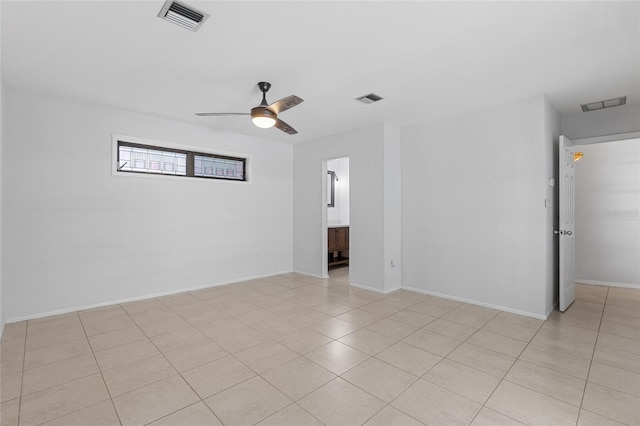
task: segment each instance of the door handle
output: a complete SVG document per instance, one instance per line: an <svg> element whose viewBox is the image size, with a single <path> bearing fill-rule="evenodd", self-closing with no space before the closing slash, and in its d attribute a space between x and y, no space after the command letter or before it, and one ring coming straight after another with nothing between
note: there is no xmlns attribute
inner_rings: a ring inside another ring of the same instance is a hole
<svg viewBox="0 0 640 426"><path fill-rule="evenodd" d="M564 231L564 234L567 235L572 235L572 231Z"/></svg>
<svg viewBox="0 0 640 426"><path fill-rule="evenodd" d="M572 235L572 231L556 230L553 231L554 235Z"/></svg>

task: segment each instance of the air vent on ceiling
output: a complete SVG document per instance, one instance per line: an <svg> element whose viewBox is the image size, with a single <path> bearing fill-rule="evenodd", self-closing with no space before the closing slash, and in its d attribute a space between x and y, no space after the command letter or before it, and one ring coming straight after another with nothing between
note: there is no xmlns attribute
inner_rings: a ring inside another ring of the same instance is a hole
<svg viewBox="0 0 640 426"><path fill-rule="evenodd" d="M377 102L383 99L382 97L373 93L372 93L356 98L356 100L360 102L365 104L369 104Z"/></svg>
<svg viewBox="0 0 640 426"><path fill-rule="evenodd" d="M199 29L202 24L206 21L209 15L177 1L173 0L167 0L160 11L158 17L174 23L180 26L195 32Z"/></svg>
<svg viewBox="0 0 640 426"><path fill-rule="evenodd" d="M626 103L626 96L614 98L601 101L593 102L581 105L583 112L591 111L618 106L625 105Z"/></svg>

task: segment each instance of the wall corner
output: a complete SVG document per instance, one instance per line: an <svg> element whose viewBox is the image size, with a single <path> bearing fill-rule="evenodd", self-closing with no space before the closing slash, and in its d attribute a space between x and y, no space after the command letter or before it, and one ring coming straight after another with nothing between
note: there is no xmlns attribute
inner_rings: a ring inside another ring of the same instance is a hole
<svg viewBox="0 0 640 426"><path fill-rule="evenodd" d="M401 287L402 283L402 236L401 213L402 201L401 197L402 187L401 177L402 173L401 142L401 128L396 124L385 122L384 127L384 252L384 291L392 291Z"/></svg>

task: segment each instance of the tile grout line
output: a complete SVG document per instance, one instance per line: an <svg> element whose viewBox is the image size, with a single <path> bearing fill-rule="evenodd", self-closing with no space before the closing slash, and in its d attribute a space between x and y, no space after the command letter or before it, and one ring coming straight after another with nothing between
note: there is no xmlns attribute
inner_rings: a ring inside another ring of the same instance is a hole
<svg viewBox="0 0 640 426"><path fill-rule="evenodd" d="M531 344L533 340L540 332L546 321L545 321L537 328L535 333L529 340L526 344L523 350L521 350L519 355L517 356L509 369L500 379L499 383L482 405L481 409L486 407L486 403L493 395L498 387L505 381L511 383L513 383L505 379L514 366L517 361L522 360L522 355ZM362 330L367 330L369 326L384 319L390 319L389 317L399 312L407 311L415 312L419 314L421 312L413 311L409 308L417 304L423 302L421 301L403 307L398 311L388 314L384 315L379 319L370 324L362 326L358 324L350 323L358 327L357 329L352 331L337 339L334 339L329 336L325 336L333 341L326 344L329 344L333 342L339 341L339 339ZM582 410L582 402L584 399L585 391L592 364L593 364L593 358L595 350L600 333L600 331L606 306L606 301L609 293L609 289L607 286L607 293L605 297L605 303L600 314L600 319L597 332L596 339L591 355L591 358L587 374L587 378L583 380L585 380L585 387L583 388L582 399L579 408L578 416L576 420L578 422L580 415L580 410ZM493 318L486 322L466 339L460 341L460 343L454 348L448 352L446 356L442 357L439 361L422 375L422 377L418 377L409 387L416 383L419 380L426 375L429 371L437 366L445 358L449 359L448 356L464 343L467 343L469 339L477 333L482 330L485 325L500 314L498 312ZM375 358L377 354L371 355L367 353L362 352L368 356L365 360L352 367L348 370L337 376L346 381L355 387L377 399L379 398L365 390L343 378L343 375L356 368L363 363L373 358L384 363L389 364L382 360ZM18 415L20 415L21 406L22 402L22 389L24 382L24 372L26 371L24 368L24 364L26 357L26 352L27 339L29 327L28 321L26 325L23 358L23 365L21 381L20 388L20 397L19 410ZM366 311L365 309L361 309L367 306L378 302L385 299L383 297L378 299L374 300L356 307L348 305L344 305L350 308L349 310L338 315L329 315L330 318L335 318L345 313L350 312L354 310L359 309L377 316L378 314L375 312ZM228 355L232 357L255 373L255 376L246 380L235 385L236 386L241 383L243 383L255 377L259 377L266 381L266 382L270 384L267 380L261 376L266 372L259 373L236 357L235 354L225 350L228 354ZM160 351L158 347L144 331L141 332L145 335L146 340L150 342L160 353L169 364L173 367L177 374L181 376L184 381L186 381L183 376L181 372L177 371L173 365L166 357L162 351ZM439 319L444 319L443 317L449 313L456 310L460 306L466 306L466 304L461 304L447 312L442 314L427 324L417 329L409 335L410 336L417 332L423 329L433 322ZM88 337L84 322L83 322L81 317L79 315L79 310L74 313L79 317L81 326L82 324L85 339L89 345L90 349L91 349L94 360L97 365L97 359L95 355L93 348L88 341ZM181 315L175 311L174 311L172 307L166 304L160 300L157 300L169 310L178 316L189 324L189 327L193 327L194 329L198 330L194 324L187 320ZM283 317L280 313L270 311L269 309L262 306L256 305L250 302L246 302L256 306L261 309L263 309L273 314L278 318L282 318L286 320L287 318ZM277 339L276 337L264 336L268 338L267 342L260 343L251 347L246 349L250 349L264 343L273 342L282 345ZM397 396L388 403L385 402L385 404L382 408L372 415L369 419L375 416L382 410L389 405L404 392L408 387ZM263 333L256 329L252 326L245 323L239 320L232 316L226 315L230 318L240 322L244 324L252 330L262 335L264 335ZM558 401L565 402L555 397L537 391L533 389L529 389L534 392L551 398ZM296 400L291 400L292 402L277 412L279 412L292 405L295 404L301 408L308 413L304 408L299 405ZM307 358L305 354L302 354L296 351L292 351L297 354L297 358L302 357L308 360L317 365L314 361ZM311 328L312 325L302 328L290 333L286 333L283 335L294 333L298 331L307 329L312 331L316 331ZM130 314L125 310L126 315L132 320L136 328L141 330L138 324L132 319ZM301 305L297 305L302 307L302 309L307 309L314 310L315 306L319 306L320 305L307 306ZM401 342L408 337L407 335L402 339L391 338L395 341L392 345ZM193 392L198 396L200 401L205 402L191 386L187 381L187 383ZM247 291L251 291L253 288L247 288L233 294L238 294ZM462 365L487 374L489 374L474 367L470 367L463 363L460 364ZM499 354L503 354L500 352L494 351L491 349L484 348L480 346L477 347ZM102 373L102 369L98 366L103 382L106 386L106 382ZM434 333L447 337L452 338L446 334L442 334L436 331L428 330ZM180 331L178 330L173 330L165 333L158 334L160 336L171 333L175 331ZM216 341L206 335L205 336L209 342L214 342ZM106 388L110 398L113 407L113 398L112 398L108 388ZM297 303L287 299L280 299L283 301L292 303L297 304ZM316 284L321 288L327 289L327 287L316 283L313 283L315 286ZM283 290L280 292L301 288L303 287L294 287L287 290ZM314 392L318 389L325 385L321 385L316 389L311 391L307 395ZM455 321L452 321L454 323L463 326L467 324L461 324ZM224 390L220 391L215 394L217 394L233 387L231 386ZM472 421L476 418L480 411L478 411L472 420ZM467 399L469 399L455 392L453 393ZM265 295L266 296L273 296L273 292ZM399 323L412 326L410 324L406 324L398 320ZM165 416L161 417L164 418L174 413L170 413ZM329 300L337 303L341 303L332 299ZM187 406L188 407L198 403L196 402ZM181 407L177 412L187 407ZM309 296L315 296L315 294L310 293ZM320 365L318 366L326 370L327 369ZM119 419L119 416L116 409L116 414ZM356 348L352 349L363 352ZM383 352L386 348L382 350L377 353ZM274 413L264 419L271 417ZM471 345L476 346L472 343L468 343ZM344 343L342 343L347 346L352 347ZM458 361L449 360L453 362L457 362ZM548 368L549 367L540 366L544 368ZM396 307L400 307L399 305L395 305ZM369 331L375 332L373 329ZM494 333L494 334L502 335L498 333ZM451 320L445 319L449 322ZM536 362L532 364L537 365ZM439 385L433 384L437 387ZM80 411L81 410L77 410L73 412ZM262 287L268 287L266 285ZM331 303L330 301L325 303ZM212 309L216 309L213 306ZM507 335L502 337L508 337ZM117 347L125 345L125 344L121 345ZM417 349L425 350L421 348ZM64 415L72 414L68 413ZM218 417L214 413L214 416ZM155 422L160 419L156 419ZM435 354L439 357L440 355ZM407 415L409 414L402 412ZM290 350L292 349L286 347ZM210 412L212 410L209 408ZM390 337L385 335L383 336ZM413 345L409 345L413 347ZM403 371L405 370L399 369ZM553 369L549 369L553 371ZM156 383L156 381L152 383ZM115 409L115 405L113 408ZM312 417L316 417L312 415ZM259 420L261 421L265 419ZM327 346L323 345L321 346Z"/></svg>
<svg viewBox="0 0 640 426"><path fill-rule="evenodd" d="M583 410L582 406L582 402L584 398L585 391L588 380L588 376L591 368L591 364L593 361L593 353L595 353L595 349L597 344L597 339L599 335L599 330L603 315L604 315L604 310L606 306L606 302L603 306L601 313L601 318L598 329L596 337L596 341L594 343L594 347L590 361L590 365L589 370L587 374L587 378L583 379L585 382L585 386L583 389L581 401L580 406L575 405L567 403L568 404L578 408L578 415L576 419L576 423L579 419L580 415L580 411ZM546 320L540 327L534 336L532 337L530 341L517 358L516 361L521 360L520 357L524 352L531 342L542 328ZM566 403L566 402L557 398L527 387L524 387L528 389L541 395L549 397L558 401ZM505 379L502 379L500 384L505 381L512 383ZM541 367L549 369L554 371L556 371L547 367L541 366ZM597 414L604 417L610 418L602 414ZM625 392L619 391L619 392L634 396ZM569 375L573 377L577 377L567 373L563 373ZM577 327L582 328L582 327L570 325L573 327ZM595 331L591 329L586 328L584 329ZM524 363L529 361L522 360ZM609 290L607 286L607 295ZM532 363L536 366L538 364ZM507 372L504 377L506 378ZM606 295L605 298L606 301ZM521 385L515 384L521 386ZM514 364L515 366L515 361ZM607 387L609 386L604 386ZM588 411L590 410L585 410Z"/></svg>
<svg viewBox="0 0 640 426"><path fill-rule="evenodd" d="M157 300L164 305L170 310L183 319L185 319L183 317L176 312L169 306L164 303L160 300ZM86 329L84 328L84 324L81 319L82 318L79 318L80 322L83 327L84 334L87 341L88 343L88 337L86 333ZM149 336L147 335L146 338L147 336L148 341L156 347L160 353L164 356L164 353L161 352L153 342ZM137 327L139 330L139 327L135 321L125 309L124 311L127 316L133 320L133 322ZM95 357L95 352L91 346L90 344L90 349L91 347L93 357L97 365L97 360ZM242 361L237 358L233 353L229 353L229 355L233 356L236 359L244 365L245 365ZM102 378L104 383L104 377L102 374L102 369L98 366ZM252 369L250 368L252 367L246 366L257 374L257 376L261 376L259 373ZM110 392L107 387L108 395L109 393L110 397L112 404L113 404L112 398L110 394ZM190 322L185 320L190 326L194 327L194 325ZM246 325L254 330L255 330L252 326L248 325ZM176 370L177 373L182 376L181 373ZM275 341L275 339L271 339L268 341ZM212 341L208 336L206 336L208 339ZM199 396L195 390L193 391ZM357 309L358 308L354 308L350 310ZM146 334L143 330L143 335L144 333L146 336ZM25 346L26 344L26 337L25 339ZM171 364L167 359L167 363L168 361L171 366ZM335 341L337 340L333 339L331 340ZM370 303L376 303L374 302L376 301L372 302ZM361 306L367 306L365 305L367 304L363 305ZM78 315L78 314L76 311L76 315ZM301 356L301 354L297 354L300 356ZM313 307L309 308L312 309L313 309ZM106 388L106 384L105 382L105 386ZM200 399L201 401L203 400L201 399ZM163 333L166 334L168 333ZM165 359L166 361L166 356Z"/></svg>
<svg viewBox="0 0 640 426"><path fill-rule="evenodd" d="M108 396L109 396L109 401L115 413L119 423L122 425L122 422L119 414L115 407L111 393L108 387L104 378L103 372L98 362L94 351L89 341L89 337L85 328L84 323L81 316L78 313L78 317L83 329L84 334L88 344L91 351L92 356L100 374L102 381Z"/></svg>
<svg viewBox="0 0 640 426"><path fill-rule="evenodd" d="M332 338L331 336L327 336L322 333L319 333L333 341L313 350L316 350L335 342L341 343L351 348L368 356L368 358L357 364L341 374L337 374L332 371L327 369L323 366L318 364L313 360L307 357L306 358L306 354L301 354L296 352L299 356L311 362L321 368L337 376L328 382L321 385L309 392L302 397L297 400L293 400L292 404L295 404L313 417L319 421L324 424L323 422L311 413L310 413L303 407L297 402L302 399L316 391L331 382L339 378L376 399L384 403L384 405L363 422L363 424L367 422L385 408L391 404L381 400L381 399L355 384L342 377L345 374L354 369L358 366L371 359L375 358L375 355L371 355L360 350L356 348L350 346L345 343L339 341L339 339L364 329L367 329L368 326L372 324L380 321L387 318L397 312L394 313L383 316L378 320L374 321L373 323L362 326L342 320L350 324L357 325L359 328L336 339ZM372 302L362 305L358 307L354 307L348 306L352 309L350 309L337 315L330 315L330 318L336 318L341 315L369 305L383 299L379 299ZM299 330L303 329L318 332L310 327L316 324L312 324L308 326ZM394 343L395 344L402 340L396 340ZM313 306L308 308L314 310L315 310ZM272 386L270 382L263 378L268 383ZM364 311L372 314L377 315L368 311ZM262 378L262 374L258 375ZM419 380L419 376L416 380ZM385 362L380 360L378 361Z"/></svg>
<svg viewBox="0 0 640 426"><path fill-rule="evenodd" d="M263 376L261 375L265 373L259 373L246 364L236 357L234 353L230 352L225 349L225 351L229 353L230 357L231 356L243 365L244 365L257 375L247 379L226 388L215 393L214 394L207 397L208 398L221 393L227 390L246 382L256 377L258 377L263 380L270 386L274 387L274 388L288 399L292 402L291 403L286 405L286 406L274 413L268 416L264 419L259 420L258 423L274 415L290 406L294 404L317 420L321 423L323 423L312 414L307 411L304 407L300 406L297 401L290 398L280 390L270 383L269 381L262 377ZM298 358L302 357L302 358L306 359L315 364L312 360L310 360L302 354L299 353L287 347L287 349L291 350L292 351L298 355L295 359ZM257 330L253 327L229 315L229 317L244 324L248 327L257 332L260 334L262 334ZM220 421L220 423L224 425L222 421L204 401L202 398L201 400L209 410L213 412L214 416ZM273 338L268 338L270 339L266 342L262 342L265 343L270 342L274 342L283 346L286 347L286 345L283 345L275 339ZM283 319L288 320L287 318L278 314L274 313L278 317ZM293 332L291 333L294 333L300 330L307 329L308 329L308 327L304 327L300 329ZM323 384L309 393L309 394L313 392L323 386L325 385ZM261 344L258 344L246 349L250 349L256 346L258 346ZM200 396L194 389L194 391L199 398ZM191 386L186 379L182 378ZM324 369L324 367L318 365L319 367ZM334 339L332 339L332 341L337 341ZM258 308L265 309L261 307L260 307ZM312 308L306 308L309 309L314 309ZM188 320L187 322L191 324ZM283 291L287 291L289 290L285 290ZM266 336L264 337L268 337L270 336ZM206 337L209 338L209 336ZM216 343L215 340L214 343ZM283 300L285 299L280 299ZM300 306L302 305L297 305ZM214 362L216 361L211 361ZM199 367L194 367L197 368Z"/></svg>
<svg viewBox="0 0 640 426"><path fill-rule="evenodd" d="M123 311L128 318L132 321L136 328L142 332L146 339L142 339L120 345L115 346L104 350L109 350L115 348L127 345L127 344L134 343L145 340L152 344L156 349L174 369L176 371L176 375L180 374L174 366L169 362L161 351L157 347L153 342L149 336L141 329L136 321L132 318L130 313L119 304L118 305ZM103 369L99 365L96 358L96 363L97 363L108 393L109 393L111 403L121 424L120 415L117 410L113 401L113 397L104 379L103 373ZM136 388L135 388L116 396L124 395L146 386L156 383L163 380L168 378L161 378L153 381L152 382ZM123 364L122 365L113 367L108 370L110 370L123 367L132 363L145 360L159 355L155 354L144 358ZM147 299L148 300L156 300L157 298ZM144 312L148 312L154 310L152 309ZM93 353L95 358L95 353L91 347ZM194 392L199 398L199 395L194 391ZM150 422L158 420L159 419L155 419ZM168 413L167 415L174 414L172 413ZM169 378L175 376L173 375L169 377ZM163 302L157 301L161 303ZM187 408L183 407L181 408Z"/></svg>
<svg viewBox="0 0 640 426"><path fill-rule="evenodd" d="M423 377L430 371L438 366L444 359L448 359L447 357L467 340L477 333L481 329L478 329L471 335L466 339L461 341L456 347L449 351L447 355L443 356L434 353L412 345L408 343L404 343L404 340L414 334L419 332L424 329L430 324L440 319L444 319L443 317L449 313L457 309L458 307L464 305L459 305L449 311L438 316L433 320L421 327L420 327L410 334L401 339L396 341L394 344L401 342L407 345L434 355L442 358L439 361L427 370L424 374L420 376L416 376L398 367L392 365L383 360L376 358L376 355L372 355L368 358L370 359L374 358L379 361L392 366L411 375L417 378L410 385L397 395L393 398L389 402L383 401L378 397L370 393L370 392L351 382L347 379L342 377L342 375L346 374L350 371L356 368L367 360L354 366L345 372L339 375L340 378L364 392L381 401L386 404L384 406L365 421L365 423L376 415L381 411L388 406L401 412L411 418L419 422L419 423L423 423L414 417L398 408L395 407L391 404L397 399L408 389L416 383L422 380L426 381L432 385L444 390L455 394L473 403L479 404L478 403L464 396L457 393L441 387L437 384L430 382ZM455 340L459 340L443 334L439 333L435 331L427 330L435 334L438 334L445 337L451 338ZM466 367L475 369L476 368L466 366L465 364L457 363ZM407 310L408 308L410 306L414 306L416 304L412 304L402 310ZM451 321L449 321L459 325L464 325L466 324L461 324ZM479 410L471 421L476 417L480 410ZM499 314L496 314L492 319L496 317ZM448 361L456 362L452 360ZM385 350L378 352L380 353Z"/></svg>
<svg viewBox="0 0 640 426"><path fill-rule="evenodd" d="M200 395L184 377L180 371L174 366L166 356L157 346L151 339L144 331L145 330L140 329L150 343L173 369L176 373L189 387L199 400L194 403L189 405L185 407L182 407L157 419L153 419L148 423L151 423L161 419L169 416L175 413L199 402L202 402L218 421L223 424L219 417L213 411L206 403ZM160 300L157 298L155 298L158 302L165 306L172 312L179 316L182 320L186 321L189 325L195 328L192 324ZM144 385L140 387L133 389L123 394L122 395L142 388L151 384L153 384L166 379L167 378L163 378ZM123 308L126 313L138 328L140 328L136 321L132 318L130 314ZM205 335L205 337L213 342L209 337ZM172 331L169 332L164 334L172 333Z"/></svg>
<svg viewBox="0 0 640 426"><path fill-rule="evenodd" d="M84 379L93 375L98 375L97 374L92 374L69 381L43 389L33 392L30 395L51 389L57 386L65 385L71 383ZM68 412L58 417L46 420L45 423L48 422L59 419L63 417L77 412L90 407L106 401L107 400L103 400L91 405L75 410ZM79 322L80 320L80 325L83 329L83 333L85 334L85 339L87 339L85 330L77 311L74 312L78 317ZM96 366L100 372L100 370L94 356L92 351L92 356L96 362ZM54 362L43 365L42 367L56 363ZM24 369L24 361L23 363L23 375L25 371L30 371ZM25 350L26 348L26 335L25 337ZM18 425L20 424L20 420L18 416ZM21 391L21 395L20 397L22 401L22 388ZM105 383L105 388L108 393L108 390ZM77 357L68 358L68 359L73 359ZM27 332L28 330L28 322L27 324ZM26 356L26 349L25 351L25 358ZM39 368L40 367L36 367L32 369ZM103 385L104 383L104 377L103 379ZM79 338L75 340L80 340ZM108 399L110 400L110 396Z"/></svg>
<svg viewBox="0 0 640 426"><path fill-rule="evenodd" d="M598 328L591 357L589 364L589 368L585 379L585 383L583 388L582 397L580 401L578 416L576 423L578 422L580 418L585 395L587 386L589 382L589 378L591 374L591 370L593 362L593 358L596 350L598 339L600 335L600 330L602 323L603 318L609 293L609 287L607 287L600 317L600 320L598 324Z"/></svg>
<svg viewBox="0 0 640 426"><path fill-rule="evenodd" d="M512 383L506 380L506 378L509 373L525 351L539 332L546 321L545 319L539 326L536 330L536 332L529 340L525 346L505 373L500 379L500 381L490 394L486 399L481 408L476 414L473 418L470 423L474 423L473 422L483 408L496 412L519 423L523 423L516 419L515 419L508 415L499 411L486 406L487 403L491 398L503 382ZM533 392L548 396L536 391Z"/></svg>
<svg viewBox="0 0 640 426"><path fill-rule="evenodd" d="M518 360L520 360L521 355L522 355L533 339L538 333L542 328L542 327L544 324L544 322L543 321L536 329L536 333L530 338L525 347L523 350L521 350L519 355L516 357L514 357L514 362L513 362L511 367L510 367L509 371L506 372L505 375L503 375L500 381L496 387L496 390L500 383L501 383L504 381L506 376L513 367ZM466 339L461 342L456 348L460 346L463 343L467 342L468 340L469 339L479 331L482 330L482 327L478 329L473 334ZM557 399L558 398L552 397L543 393L540 394L544 396L551 397L551 398L559 401L563 402L565 402ZM444 357L437 363L437 364L432 367L429 371L437 366L442 360L443 359L448 357L448 355ZM420 328L413 333L417 332L427 326L428 324ZM478 370L473 367L468 367L484 373L486 374L486 372L481 371L483 370ZM443 314L439 317L437 317L438 319L442 318L442 317L447 314ZM452 353L455 349L455 348L449 352L449 354ZM498 312L492 319L496 317L496 316L500 314ZM490 399L491 395L487 398L487 402ZM482 407L485 407L486 402L485 400L485 404L482 404ZM417 380L418 380L425 376L423 374L423 376L418 378ZM490 321L492 320L488 320L483 326ZM540 393L532 389L531 390L537 393ZM497 352L495 353L501 354L503 354L499 352ZM434 331L435 333L439 334L441 333L438 333ZM446 336L445 334L445 337L449 337L451 336ZM465 364L461 364L465 366L467 365ZM355 368L356 368L356 366L352 367ZM390 405L390 403L386 404L389 405ZM458 323L456 322L456 324L460 324ZM462 324L460 325L464 325L466 324ZM479 412L475 414L477 415ZM507 416L505 417L509 417L509 418L511 417ZM452 309L455 310L456 308ZM402 341L402 338L401 340L398 341ZM427 371L428 372L424 374L426 374L429 372ZM489 348L490 352L491 350ZM492 352L496 352L494 351L492 351ZM375 357L375 356L376 355L372 356ZM404 309L406 309L405 307ZM374 394L373 396L375 396ZM461 394L460 396L462 396ZM501 412L500 414L502 414ZM495 392L495 389L494 390ZM493 392L492 393L493 395ZM395 401L395 398L394 399ZM475 419L475 416L474 417Z"/></svg>
<svg viewBox="0 0 640 426"><path fill-rule="evenodd" d="M441 357L439 361L430 368L421 376L402 392L392 399L387 405L391 406L392 402L399 398L404 392L420 380L424 380L432 385L444 390L455 394L471 402L476 404L480 404L472 400L465 396L459 394L459 393L443 388L439 385L428 381L423 377L439 365L443 360L447 359L452 362L455 362L468 368L470 368L483 373L487 374L489 373L484 372L473 367L470 367L465 364L462 364L447 358L449 355L464 343L479 331L483 328L482 327L478 329L471 335L464 340L444 356L439 355L429 351L425 351ZM437 317L432 321L424 326L415 331L416 332L422 330L427 326L438 319L440 319L444 316L456 309L457 307L450 311ZM485 405L481 404L481 406L477 413L475 414L469 423L470 424L472 423ZM416 420L420 421L409 414L393 406L391 407L400 411L406 415ZM433 333L442 335L446 337L452 337L438 333L434 331ZM498 387L502 380L495 386ZM405 344L415 347L406 342ZM496 314L492 319L496 317L499 314ZM416 347L418 349L424 350L424 349ZM488 400L491 395L486 399ZM487 323L491 321L490 319ZM486 325L486 323L482 326ZM399 341L403 341L403 339Z"/></svg>
<svg viewBox="0 0 640 426"><path fill-rule="evenodd" d="M492 318L487 321L479 328L473 333L465 339L460 341L460 342L456 347L452 349L444 356L439 355L427 350L425 351L440 357L442 358L421 376L417 377L417 379L408 387L395 397L388 403L384 406L390 406L395 409L398 408L392 406L391 403L401 396L408 388L412 386L420 380L424 380L429 383L433 385L446 391L451 392L473 403L478 404L477 402L472 400L465 396L459 394L459 393L451 391L445 388L443 388L437 384L430 382L423 377L439 365L443 360L447 359L452 362L462 365L465 367L473 369L482 373L489 374L485 372L477 369L455 361L448 358L449 355L468 340L479 331L488 323L499 315L498 311ZM443 317L459 308L460 306L464 306L464 304L460 304L447 312L433 318L436 318L423 326L419 328L404 338L397 341L396 343L400 342L404 342L405 339L418 332L422 330L425 330L428 325L440 319L451 322L458 325L469 326L465 324L461 324L457 322L446 319ZM493 391L485 401L485 403L481 404L481 407L471 420L471 424L473 422L479 413L485 406L486 400L487 402L493 393ZM460 340L461 339L456 339L450 336L436 332L438 331L426 330L433 333L456 340ZM408 306L401 310L407 310L412 311L408 307L413 306L421 302L416 303ZM404 411L397 409L401 412L410 417L416 420L416 419ZM414 346L409 343L404 343L415 348L422 350L424 349ZM365 390L350 382L348 382L357 387L365 392L370 393ZM499 385L503 380L503 378L500 378L500 381L494 390L495 391ZM512 365L517 361L517 357ZM378 412L385 408L384 407L378 411ZM375 355L371 357L375 359ZM504 378L508 372L503 376ZM497 377L490 374L490 376ZM416 312L415 310L411 312ZM428 316L433 316L432 314ZM355 365L352 369L356 367ZM374 394L373 396L377 398ZM386 362L381 360L379 361ZM502 353L496 352L500 354ZM512 417L506 416L510 418Z"/></svg>
<svg viewBox="0 0 640 426"><path fill-rule="evenodd" d="M297 401L290 398L272 385L269 381L261 376L265 373L260 373L256 371L248 365L241 360L235 356L235 354L227 350L223 346L223 349L229 354L226 356L230 356L237 360L240 363L252 371L255 375L238 383L235 384L206 397L207 398L217 395L230 389L241 384L258 377L266 382L270 386L274 387L277 391L283 394L286 398L290 400L290 404L289 404L266 418L270 417L278 412L283 410L289 406L295 404L306 412L309 412L306 410L297 403ZM221 423L223 423L219 417L213 411L200 396L186 379L182 375L182 373L178 371L178 373L182 378L190 387L193 391ZM269 339L265 342L259 343L243 350L247 350L266 343L270 342L274 342L278 344L283 345L275 339L265 335ZM252 330L262 335L259 330L257 330L252 326L241 321L232 316L225 313L229 318L233 319L242 323L248 327ZM165 304L167 307L179 316L193 327L196 327L189 321L176 312L170 307ZM293 351L297 356L296 358L302 357L312 362L314 361L310 360L303 355L295 351ZM288 319L278 314L273 313L280 318L286 320ZM208 339L217 344L215 341L208 336L206 336ZM206 363L202 365L206 365L215 362L216 360ZM265 309L255 304L254 305L261 309ZM169 360L166 361L173 366ZM315 418L311 413L308 414ZM194 367L196 369L202 366ZM305 329L309 327L306 327L299 330ZM212 305L211 309L215 309ZM156 346L157 349L164 355ZM324 369L324 367L320 366L319 367ZM336 341L335 338L331 340ZM159 301L164 304L160 299ZM318 389L323 386L322 384ZM306 309L312 309L311 307ZM155 345L151 340L151 343ZM300 331L297 330L293 332ZM190 369L189 371L194 370ZM286 348L290 350L292 349ZM261 421L265 419L259 420ZM285 345L282 346L286 347Z"/></svg>
<svg viewBox="0 0 640 426"><path fill-rule="evenodd" d="M21 375L21 379L19 397L20 398L18 406L18 410L17 425L20 425L20 418L22 411L22 405L23 401L22 392L22 388L24 380L25 365L26 359L26 353L27 341L29 329L29 321L26 322L25 329L24 345L23 352L23 358Z"/></svg>
<svg viewBox="0 0 640 426"><path fill-rule="evenodd" d="M150 421L146 423L143 425L147 426L155 422L165 419L170 416L180 411L194 406L202 402L209 411L211 411L207 405L201 400L195 402L184 407L180 408L173 412L167 414L159 418ZM215 415L214 413L214 417L219 420Z"/></svg>

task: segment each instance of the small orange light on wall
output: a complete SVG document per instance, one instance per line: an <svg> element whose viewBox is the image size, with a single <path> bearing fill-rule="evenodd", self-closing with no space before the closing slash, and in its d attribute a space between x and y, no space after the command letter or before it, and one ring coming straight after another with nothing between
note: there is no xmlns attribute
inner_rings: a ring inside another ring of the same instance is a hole
<svg viewBox="0 0 640 426"><path fill-rule="evenodd" d="M583 152L575 152L574 155L574 162L576 162L583 158L584 154Z"/></svg>

